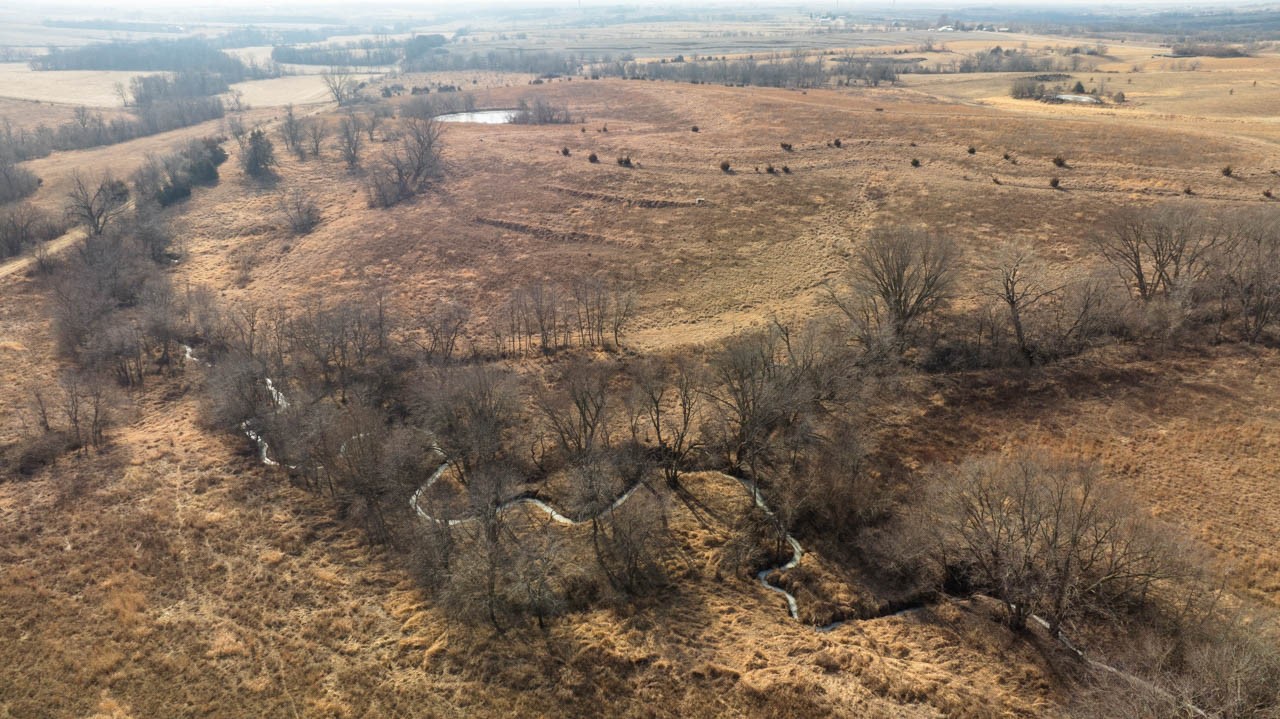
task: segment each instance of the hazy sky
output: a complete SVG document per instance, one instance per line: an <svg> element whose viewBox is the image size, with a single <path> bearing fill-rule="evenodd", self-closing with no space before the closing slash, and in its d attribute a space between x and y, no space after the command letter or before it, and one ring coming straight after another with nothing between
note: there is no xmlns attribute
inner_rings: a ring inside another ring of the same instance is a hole
<svg viewBox="0 0 1280 719"><path fill-rule="evenodd" d="M309 10L340 11L358 15L363 9L376 12L390 10L407 13L444 10L454 12L466 8L525 7L546 8L617 7L676 8L686 11L701 7L721 9L784 8L803 10L832 8L876 10L881 11L894 7L903 8L950 10L980 7L1035 7L1039 9L1095 7L1101 10L1183 7L1213 7L1255 5L1234 0L1152 0L1109 2L1098 0L1055 0L1049 3L1038 0L960 0L953 2L937 0L802 0L795 2L731 0L692 3L674 3L669 0L519 0L420 0L412 2L354 0L274 0L267 2L252 0L117 0L108 6L83 0L0 0L0 9L33 14L74 11L100 17L134 14L141 10L162 14L176 14L193 11L197 14L221 12L228 8L251 8L258 14L272 14L277 11L296 13Z"/></svg>

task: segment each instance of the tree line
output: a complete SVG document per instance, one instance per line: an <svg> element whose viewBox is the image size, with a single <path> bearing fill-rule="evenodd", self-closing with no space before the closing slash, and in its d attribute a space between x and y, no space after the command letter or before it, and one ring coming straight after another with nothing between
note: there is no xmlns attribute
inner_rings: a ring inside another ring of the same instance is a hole
<svg viewBox="0 0 1280 719"><path fill-rule="evenodd" d="M77 47L51 48L49 52L32 60L30 64L33 69L41 71L74 70L155 71L209 73L218 75L230 83L279 75L277 68L260 66L254 61L246 62L222 51L203 38L181 38L177 39L153 39L131 42L96 43Z"/></svg>
<svg viewBox="0 0 1280 719"><path fill-rule="evenodd" d="M192 97L153 102L144 106L134 106L130 115L108 118L102 113L83 107L76 108L73 119L53 127L42 123L33 129L15 128L7 118L0 120L0 162L4 157L16 162L44 157L56 151L83 149L124 142L220 118L226 114L221 100L216 97Z"/></svg>

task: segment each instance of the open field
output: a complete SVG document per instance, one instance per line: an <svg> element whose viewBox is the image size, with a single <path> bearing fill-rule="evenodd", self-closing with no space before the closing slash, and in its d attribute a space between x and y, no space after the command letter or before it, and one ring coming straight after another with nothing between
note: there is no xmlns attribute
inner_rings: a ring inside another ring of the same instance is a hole
<svg viewBox="0 0 1280 719"><path fill-rule="evenodd" d="M637 302L617 357L622 366L661 352L699 357L733 335L774 322L799 323L832 315L829 297L876 226L924 227L957 241L963 278L952 306L977 307L987 300L976 279L1007 240L1032 248L1057 278L1097 261L1090 239L1113 211L1169 203L1228 215L1280 207L1263 192L1280 192L1280 55L1205 61L1195 73L1163 68L1157 45L1116 44L1100 67L1071 77L1126 93L1123 106L1079 107L1010 99L1011 74L907 75L892 87L801 90L568 78L531 86L532 75L468 72L390 77L380 83L461 85L483 110L539 99L567 108L577 121L561 125L448 125L444 131L445 182L390 209L370 209L363 184L378 158L393 148L391 119L374 132L359 169L344 166L332 130L342 116L315 74L244 83L244 125L264 127L277 146L275 176L256 181L243 173L235 141L218 183L163 211L178 250L162 272L180 295L205 287L222 307L291 311L352 305L377 294L410 318L452 301L472 308L464 346L496 355L494 325L514 288L591 276L626 282ZM712 471L686 475L690 504L665 487L655 491L675 546L665 568L673 583L632 603L569 610L540 629L521 624L504 635L460 623L426 595L392 550L371 545L330 497L294 486L242 436L209 428L209 366L181 359L125 391L106 448L68 455L24 478L0 482L0 717L762 716L929 717L1064 716L1081 665L1039 628L1020 633L1002 627L994 599L940 600L820 632L789 617L781 597L725 563L737 530L714 518L741 515L751 503L734 480ZM866 392L871 451L905 474L992 451L1091 458L1179 532L1207 550L1231 591L1280 607L1280 510L1273 476L1280 463L1280 350L1225 342L1185 347L1102 346L1040 368L884 374ZM30 387L56 385L60 366L50 320L54 295L30 256L0 264L0 449L34 432ZM726 26L716 39L696 24L546 30L551 47L604 47L656 58L688 49L731 54L761 46L907 48L933 36L923 33L803 35L804 18ZM126 177L146 159L227 131L223 120L106 147L59 153L24 164L44 181L31 202L60 213L74 173ZM0 92L44 101L0 100L20 126L65 121L74 103L114 106L113 73L41 73L0 65ZM834 540L802 535L805 602L820 589L842 607L888 604ZM331 128L319 159L285 152L278 130L285 103ZM316 202L322 221L310 234L291 233L280 205L294 191ZM952 54L1049 39L992 33L947 36ZM565 367L569 358L503 359L522 377ZM544 526L533 512L516 522L588 545L589 530ZM53 254L75 254L82 230L74 230L50 247ZM511 43L480 33L476 50Z"/></svg>

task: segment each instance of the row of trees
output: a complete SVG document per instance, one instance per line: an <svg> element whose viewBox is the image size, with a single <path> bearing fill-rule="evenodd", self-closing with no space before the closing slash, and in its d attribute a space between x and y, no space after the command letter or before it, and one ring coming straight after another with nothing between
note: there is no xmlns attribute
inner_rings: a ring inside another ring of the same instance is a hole
<svg viewBox="0 0 1280 719"><path fill-rule="evenodd" d="M945 238L899 228L874 232L857 254L846 284L829 290L830 301L849 322L857 342L875 356L900 357L918 347L921 364L932 369L1039 364L1076 353L1107 339L1159 339L1199 336L1215 340L1230 336L1254 343L1268 340L1280 313L1280 225L1274 212L1238 213L1229 218L1213 217L1188 204L1127 209L1112 216L1092 240L1100 262L1082 264L1066 272L1051 269L1032 247L1008 242L992 248L967 283L979 301L974 309L958 314L939 313L959 291L961 262L957 247Z"/></svg>
<svg viewBox="0 0 1280 719"><path fill-rule="evenodd" d="M34 70L85 70L156 71L210 73L220 76L223 81L230 83L279 75L279 68L258 66L254 61L247 62L223 52L204 38L189 37L176 39L152 39L133 42L98 43L74 47L56 48L30 61Z"/></svg>
<svg viewBox="0 0 1280 719"><path fill-rule="evenodd" d="M221 100L215 97L194 97L154 102L145 106L135 107L132 114L109 119L101 113L82 107L76 108L73 119L54 127L41 124L32 129L16 128L7 120L0 121L0 158L8 158L15 162L43 157L55 151L75 150L119 143L224 117L225 109Z"/></svg>
<svg viewBox="0 0 1280 719"><path fill-rule="evenodd" d="M590 70L593 76L601 75L633 79L655 79L686 82L779 87L823 87L837 81L860 82L871 86L894 81L906 65L893 59L867 57L850 54L839 58L830 65L823 55L812 56L801 50L787 55L777 54L760 58L753 56L731 60L726 58L675 62L623 60L593 65Z"/></svg>
<svg viewBox="0 0 1280 719"><path fill-rule="evenodd" d="M635 296L629 283L592 276L583 276L561 283L537 281L515 288L492 316L488 329L495 353L501 356L520 357L535 354L548 355L567 348L620 348L623 331L635 312Z"/></svg>

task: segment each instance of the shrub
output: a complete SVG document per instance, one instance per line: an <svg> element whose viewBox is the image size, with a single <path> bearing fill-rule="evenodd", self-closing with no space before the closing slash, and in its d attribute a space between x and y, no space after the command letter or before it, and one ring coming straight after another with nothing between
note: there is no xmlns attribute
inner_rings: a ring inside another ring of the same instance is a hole
<svg viewBox="0 0 1280 719"><path fill-rule="evenodd" d="M588 157L588 161L591 163L598 163L599 161L598 155L592 151Z"/></svg>
<svg viewBox="0 0 1280 719"><path fill-rule="evenodd" d="M920 167L921 164L919 159L915 158L914 157L911 161L911 166L916 168Z"/></svg>
<svg viewBox="0 0 1280 719"><path fill-rule="evenodd" d="M628 156L622 156L617 159L617 164L621 166L630 168L634 166L633 160Z"/></svg>
<svg viewBox="0 0 1280 719"><path fill-rule="evenodd" d="M19 254L31 247L38 247L43 243L60 235L63 231L63 225L47 213L28 203L18 203L0 209L0 259Z"/></svg>
<svg viewBox="0 0 1280 719"><path fill-rule="evenodd" d="M767 164L765 169L766 173L771 174L776 174L776 168L771 164Z"/></svg>
<svg viewBox="0 0 1280 719"><path fill-rule="evenodd" d="M1056 189L1060 189L1060 178L1056 177L1051 178L1049 183L1051 188Z"/></svg>
<svg viewBox="0 0 1280 719"><path fill-rule="evenodd" d="M1233 173L1233 168L1229 165L1222 168L1221 172L1224 177L1232 177Z"/></svg>
<svg viewBox="0 0 1280 719"><path fill-rule="evenodd" d="M836 138L833 142L833 145L837 148L843 147L842 146L842 141L840 138Z"/></svg>
<svg viewBox="0 0 1280 719"><path fill-rule="evenodd" d="M292 232L296 234L306 234L313 230L322 220L319 208L313 200L300 190L294 190L281 197L281 208Z"/></svg>
<svg viewBox="0 0 1280 719"><path fill-rule="evenodd" d="M1055 156L1052 161L1053 165L1060 168L1064 168L1067 167L1067 163L1064 158L1060 156Z"/></svg>
<svg viewBox="0 0 1280 719"><path fill-rule="evenodd" d="M976 154L976 148L973 146L969 146L967 149L968 154L972 155Z"/></svg>
<svg viewBox="0 0 1280 719"><path fill-rule="evenodd" d="M791 143L782 142L784 143L780 143L781 148L785 151L789 152L793 152L793 147Z"/></svg>
<svg viewBox="0 0 1280 719"><path fill-rule="evenodd" d="M1263 196L1269 199L1273 197L1273 192L1269 189L1262 191Z"/></svg>
<svg viewBox="0 0 1280 719"><path fill-rule="evenodd" d="M274 145L263 130L259 128L251 132L241 158L242 167L246 173L252 177L259 178L269 176L276 163L274 152Z"/></svg>
<svg viewBox="0 0 1280 719"><path fill-rule="evenodd" d="M191 185L186 183L177 183L164 185L156 196L157 202L163 207L167 207L190 197L191 193Z"/></svg>
<svg viewBox="0 0 1280 719"><path fill-rule="evenodd" d="M790 174L791 172L789 166L785 165L783 165L781 169L784 174Z"/></svg>
<svg viewBox="0 0 1280 719"><path fill-rule="evenodd" d="M28 437L11 449L11 461L14 472L19 475L29 476L42 467L51 464L64 454L79 447L69 433L58 431L51 431Z"/></svg>
<svg viewBox="0 0 1280 719"><path fill-rule="evenodd" d="M719 166L722 172L727 173L731 172L731 163L726 160L721 162Z"/></svg>
<svg viewBox="0 0 1280 719"><path fill-rule="evenodd" d="M1190 186L1188 186L1184 188L1184 194L1190 196L1194 194L1193 188Z"/></svg>
<svg viewBox="0 0 1280 719"><path fill-rule="evenodd" d="M561 151L560 149L560 154L567 157L571 155L571 150L567 147L562 147Z"/></svg>
<svg viewBox="0 0 1280 719"><path fill-rule="evenodd" d="M5 203L24 198L32 194L37 190L41 183L38 177L29 170L0 157L0 203Z"/></svg>
<svg viewBox="0 0 1280 719"><path fill-rule="evenodd" d="M701 130L700 129L697 125L693 125L691 129L692 132L697 133Z"/></svg>

